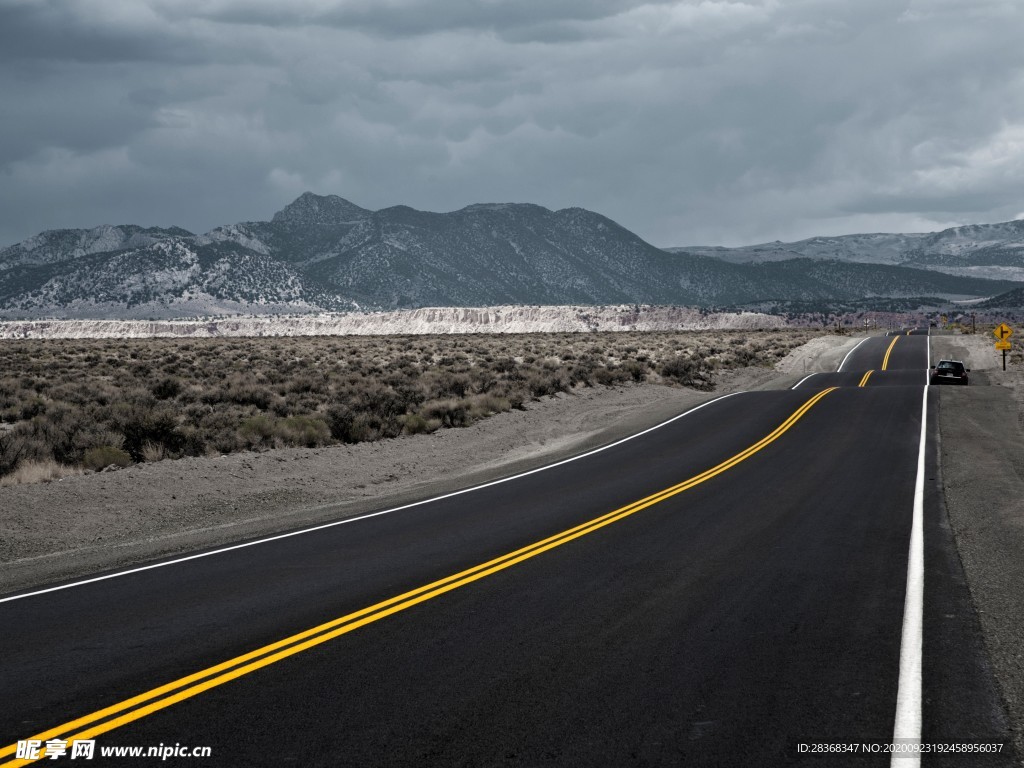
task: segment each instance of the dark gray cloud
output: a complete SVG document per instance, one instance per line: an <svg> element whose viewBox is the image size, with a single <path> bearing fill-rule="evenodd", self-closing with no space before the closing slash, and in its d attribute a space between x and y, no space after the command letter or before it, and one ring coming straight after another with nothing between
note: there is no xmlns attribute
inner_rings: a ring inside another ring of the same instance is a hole
<svg viewBox="0 0 1024 768"><path fill-rule="evenodd" d="M1016 0L696 0L643 3L624 0L139 0L0 0L0 245L43 229L127 222L184 226L201 231L221 223L269 216L304 190L339 194L371 209L401 203L432 210L450 210L478 201L533 201L553 208L578 205L600 211L659 245L738 243L855 231L938 229L949 224L1010 219L1024 212L1024 13Z"/></svg>
<svg viewBox="0 0 1024 768"><path fill-rule="evenodd" d="M598 20L627 11L638 4L630 0L506 0L447 0L443 2L426 2L422 0L349 0L345 2L322 2L311 0L283 3L240 0L236 1L205 3L167 3L162 6L163 11L173 18L201 17L229 24L252 24L277 28L291 26L331 26L348 29L357 29L388 38L415 36L448 31L493 31L520 37L519 30L535 30L539 37L547 39L552 35L549 30L563 28L566 23ZM656 4L672 4L667 0L657 0Z"/></svg>

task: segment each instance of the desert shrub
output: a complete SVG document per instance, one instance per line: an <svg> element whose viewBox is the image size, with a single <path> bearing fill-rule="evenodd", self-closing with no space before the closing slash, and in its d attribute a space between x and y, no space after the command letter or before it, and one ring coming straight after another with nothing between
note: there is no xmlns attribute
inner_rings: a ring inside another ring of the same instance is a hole
<svg viewBox="0 0 1024 768"><path fill-rule="evenodd" d="M486 368L481 367L473 370L470 375L470 390L476 393L487 393L494 389L499 383L499 379L495 372Z"/></svg>
<svg viewBox="0 0 1024 768"><path fill-rule="evenodd" d="M143 448L147 442L163 446L169 455L179 455L184 445L184 437L179 430L175 413L166 406L162 406L143 400L136 400L121 405L114 411L114 420L124 438L123 446L135 462L144 461Z"/></svg>
<svg viewBox="0 0 1024 768"><path fill-rule="evenodd" d="M7 377L0 380L0 408L5 408L13 406L19 403L22 396L22 389L16 378Z"/></svg>
<svg viewBox="0 0 1024 768"><path fill-rule="evenodd" d="M327 420L332 436L345 442L356 442L396 436L403 430L402 419L409 405L410 392L400 393L390 387L371 380L360 380L339 396L339 401L327 411Z"/></svg>
<svg viewBox="0 0 1024 768"><path fill-rule="evenodd" d="M682 385L699 389L708 389L712 385L705 369L704 359L685 356L678 356L665 361L661 366L659 372L662 377L666 379Z"/></svg>
<svg viewBox="0 0 1024 768"><path fill-rule="evenodd" d="M348 438L351 434L355 416L355 412L348 405L340 404L334 404L328 408L326 414L328 427L331 435L334 439L346 442L356 442Z"/></svg>
<svg viewBox="0 0 1024 768"><path fill-rule="evenodd" d="M401 414L391 411L384 417L379 412L356 408L343 403L330 406L326 414L326 422L332 437L343 442L352 443L377 440L386 437L394 437L401 433L404 426Z"/></svg>
<svg viewBox="0 0 1024 768"><path fill-rule="evenodd" d="M474 421L498 413L504 412L510 410L512 406L509 399L497 395L492 393L486 393L472 396L468 399L470 418Z"/></svg>
<svg viewBox="0 0 1024 768"><path fill-rule="evenodd" d="M402 423L383 422L376 414L363 412L359 412L354 415L348 434L346 436L346 442L364 442L375 441L387 437L394 437L401 433Z"/></svg>
<svg viewBox="0 0 1024 768"><path fill-rule="evenodd" d="M528 376L526 383L530 395L536 398L547 395L552 395L558 392L566 391L569 387L569 379L568 372L562 368L555 370L546 369L534 372Z"/></svg>
<svg viewBox="0 0 1024 768"><path fill-rule="evenodd" d="M269 446L272 442L276 432L275 421L272 417L264 414L258 414L242 421L238 430L246 446L252 448L263 446Z"/></svg>
<svg viewBox="0 0 1024 768"><path fill-rule="evenodd" d="M202 431L195 426L189 425L180 428L183 441L182 450L182 454L186 456L202 456L208 451L208 437L204 435Z"/></svg>
<svg viewBox="0 0 1024 768"><path fill-rule="evenodd" d="M463 427L470 424L469 405L465 400L444 399L428 401L421 406L420 414L428 420L435 419L440 422L443 427Z"/></svg>
<svg viewBox="0 0 1024 768"><path fill-rule="evenodd" d="M430 377L428 381L428 388L433 396L439 398L460 398L465 397L470 386L469 377L463 374L455 374L448 371L442 371Z"/></svg>
<svg viewBox="0 0 1024 768"><path fill-rule="evenodd" d="M440 419L428 419L418 413L413 413L405 416L403 420L404 431L408 434L432 433L442 426Z"/></svg>
<svg viewBox="0 0 1024 768"><path fill-rule="evenodd" d="M123 467L129 466L132 462L131 456L122 449L108 445L91 448L84 452L82 462L83 467L90 470L97 471L111 465Z"/></svg>
<svg viewBox="0 0 1024 768"><path fill-rule="evenodd" d="M323 379L319 377L315 377L309 373L304 373L289 380L285 388L285 392L290 393L300 393L321 392L325 391L325 383Z"/></svg>
<svg viewBox="0 0 1024 768"><path fill-rule="evenodd" d="M44 414L34 417L30 422L22 422L16 427L16 431L46 446L45 455L62 464L71 464L80 462L84 450L95 445L110 441L111 437L110 431L97 424L94 417L81 408L58 403Z"/></svg>
<svg viewBox="0 0 1024 768"><path fill-rule="evenodd" d="M0 432L0 477L13 473L25 452L25 446L22 440L10 432Z"/></svg>
<svg viewBox="0 0 1024 768"><path fill-rule="evenodd" d="M159 400L175 399L180 393L182 389L181 383L177 378L171 377L165 377L151 387L151 391L154 397Z"/></svg>
<svg viewBox="0 0 1024 768"><path fill-rule="evenodd" d="M267 410L274 398L273 394L265 387L249 383L236 383L229 386L223 394L222 400L241 405L251 405L263 410Z"/></svg>
<svg viewBox="0 0 1024 768"><path fill-rule="evenodd" d="M393 419L403 414L407 407L407 398L392 388L373 381L363 381L361 388L349 393L352 402L358 409L370 412L385 420Z"/></svg>
<svg viewBox="0 0 1024 768"><path fill-rule="evenodd" d="M594 369L593 376L593 380L598 384L602 386L614 386L623 384L630 379L629 374L621 368L614 366L599 366Z"/></svg>
<svg viewBox="0 0 1024 768"><path fill-rule="evenodd" d="M628 359L623 361L620 367L624 374L628 376L633 382L638 383L642 382L646 379L648 367L644 364L635 359Z"/></svg>
<svg viewBox="0 0 1024 768"><path fill-rule="evenodd" d="M756 364L760 362L757 350L746 347L735 347L731 349L731 354L725 357L731 367L743 367Z"/></svg>
<svg viewBox="0 0 1024 768"><path fill-rule="evenodd" d="M23 420L29 420L46 412L47 404L45 400L39 397L34 397L22 405L19 417Z"/></svg>
<svg viewBox="0 0 1024 768"><path fill-rule="evenodd" d="M329 442L331 437L331 432L327 423L321 418L306 416L292 416L284 419L278 423L277 436L287 444L308 447L314 447L321 446Z"/></svg>
<svg viewBox="0 0 1024 768"><path fill-rule="evenodd" d="M206 440L206 444L208 448L207 453L220 454L227 454L238 450L242 450L250 448L240 436L236 430L229 431L220 431L210 434Z"/></svg>
<svg viewBox="0 0 1024 768"><path fill-rule="evenodd" d="M571 385L582 384L587 387L592 387L594 382L594 367L591 361L587 360L581 360L570 368L569 373L569 380Z"/></svg>
<svg viewBox="0 0 1024 768"><path fill-rule="evenodd" d="M316 447L329 443L332 436L328 423L321 418L306 416L294 416L280 419L264 414L257 414L241 422L239 433L245 445L250 448L288 446Z"/></svg>
<svg viewBox="0 0 1024 768"><path fill-rule="evenodd" d="M196 401L209 406L217 405L223 401L227 401L222 390L214 388L196 390L195 397Z"/></svg>
<svg viewBox="0 0 1024 768"><path fill-rule="evenodd" d="M385 381L393 394L388 396L391 398L388 407L398 414L404 413L415 408L426 400L425 386L421 382L400 374L389 377ZM374 402L374 407L380 411L380 403L384 402L379 396Z"/></svg>
<svg viewBox="0 0 1024 768"><path fill-rule="evenodd" d="M275 397L269 406L269 410L279 417L285 417L292 414L294 409L292 401L285 397Z"/></svg>

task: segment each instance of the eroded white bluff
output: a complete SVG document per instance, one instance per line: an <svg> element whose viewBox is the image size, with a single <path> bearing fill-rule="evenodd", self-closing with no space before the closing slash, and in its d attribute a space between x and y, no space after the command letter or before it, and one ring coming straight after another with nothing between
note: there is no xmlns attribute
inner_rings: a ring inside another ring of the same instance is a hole
<svg viewBox="0 0 1024 768"><path fill-rule="evenodd" d="M786 326L784 318L761 313L711 313L682 307L586 306L496 306L492 307L437 307L381 312L155 321L131 320L40 320L0 322L0 338L126 338L187 337L196 338L274 336L572 332L617 331L651 331L776 328Z"/></svg>

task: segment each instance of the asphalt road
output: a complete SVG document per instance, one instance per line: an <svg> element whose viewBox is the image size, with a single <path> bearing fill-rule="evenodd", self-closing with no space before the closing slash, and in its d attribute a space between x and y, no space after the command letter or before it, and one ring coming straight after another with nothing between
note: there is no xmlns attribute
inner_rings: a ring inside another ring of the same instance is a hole
<svg viewBox="0 0 1024 768"><path fill-rule="evenodd" d="M722 398L643 435L558 466L405 509L177 563L0 602L0 702L1 766L13 765L17 739L95 736L98 745L209 745L210 758L93 760L102 763L228 766L729 765L883 765L889 754L863 754L863 744L891 744L905 650L903 628L928 348L926 334L870 338L847 357L838 373L810 376L791 390L750 392ZM929 417L923 479L924 586L920 712L924 743L1004 743L997 755L928 754L923 765L1012 765L1008 728L935 482L934 419ZM817 755L799 751L799 744L857 744L859 753ZM41 764L78 764L66 758Z"/></svg>

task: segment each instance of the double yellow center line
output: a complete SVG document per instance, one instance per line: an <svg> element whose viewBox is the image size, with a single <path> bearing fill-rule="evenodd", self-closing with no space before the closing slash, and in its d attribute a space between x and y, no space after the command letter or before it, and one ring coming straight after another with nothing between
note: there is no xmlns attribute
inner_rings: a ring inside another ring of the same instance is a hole
<svg viewBox="0 0 1024 768"><path fill-rule="evenodd" d="M881 370L886 370L890 357L892 351L897 342L903 337L900 336L895 336L892 341L887 350L883 359Z"/></svg>
<svg viewBox="0 0 1024 768"><path fill-rule="evenodd" d="M35 735L30 739L42 741L59 737L66 742L91 739L187 699L322 644L347 633L491 575L612 524L707 481L746 460L778 439L823 398L837 388L833 387L815 394L770 433L756 443L717 465L682 482L567 530L471 568L285 638ZM30 759L14 759L3 763L0 768L10 768L36 762ZM16 754L17 744L0 749L0 758Z"/></svg>
<svg viewBox="0 0 1024 768"><path fill-rule="evenodd" d="M874 371L869 369L864 375L860 381L857 387L864 388L867 384L868 380Z"/></svg>

